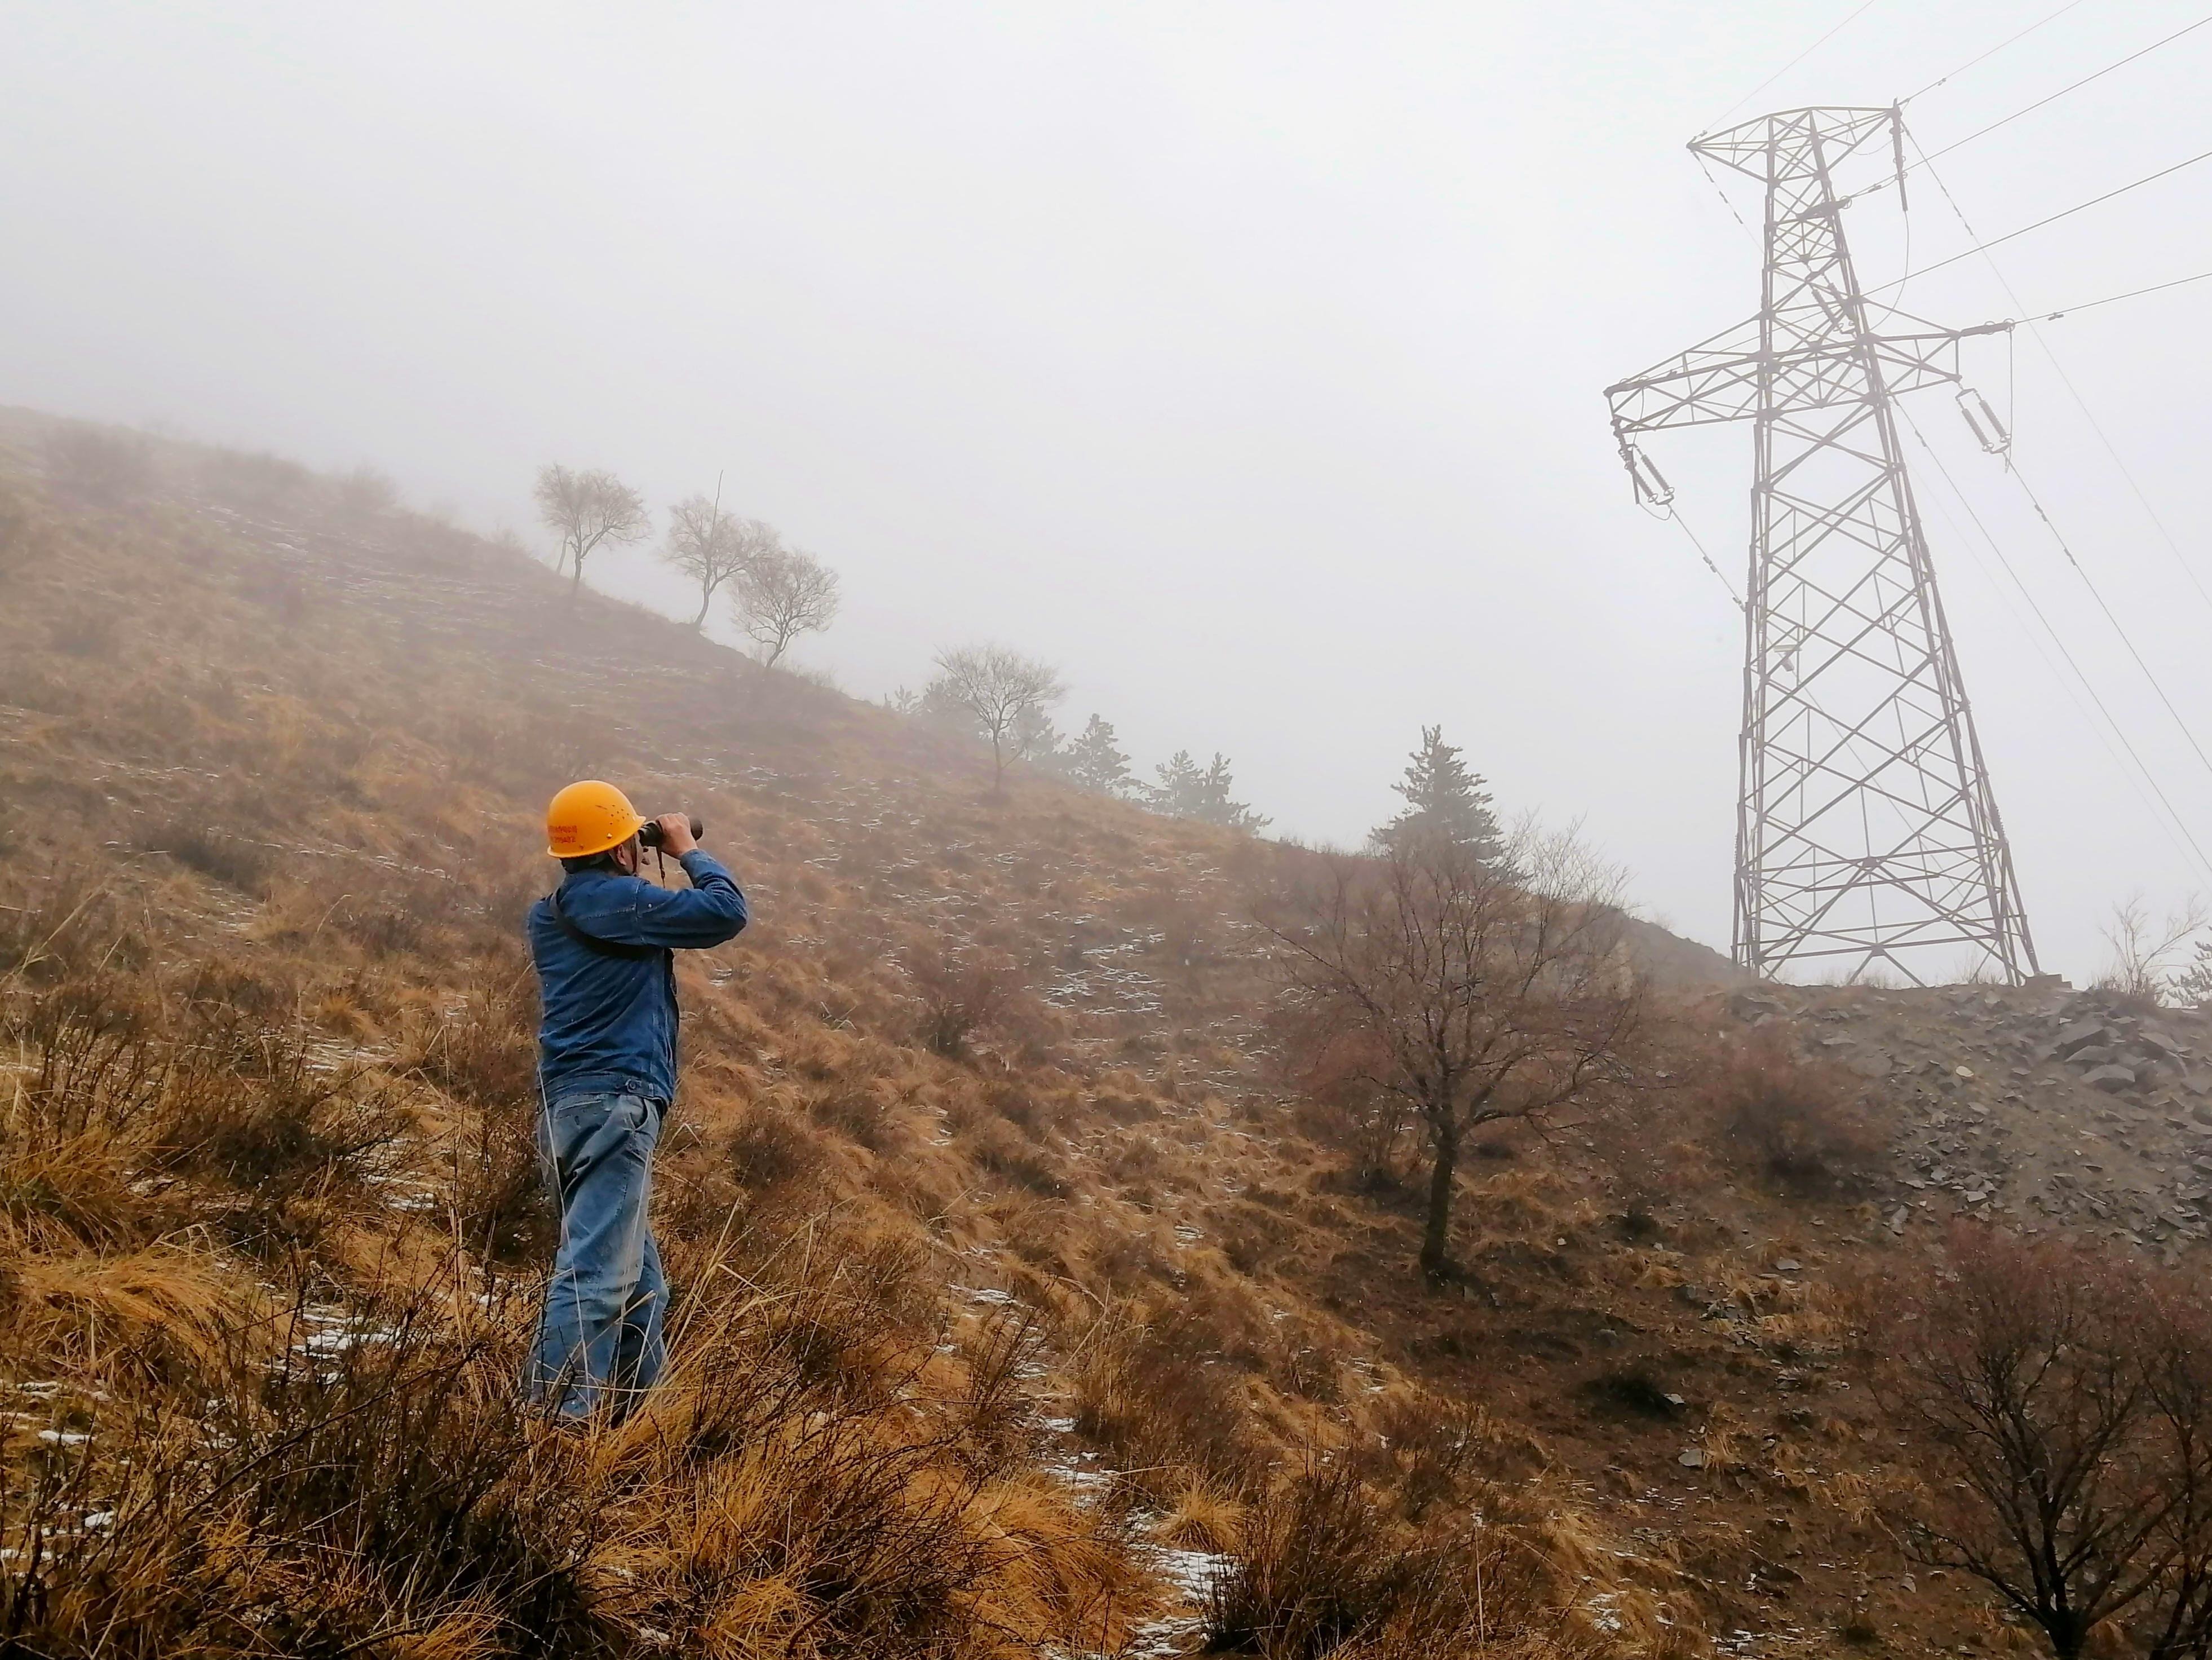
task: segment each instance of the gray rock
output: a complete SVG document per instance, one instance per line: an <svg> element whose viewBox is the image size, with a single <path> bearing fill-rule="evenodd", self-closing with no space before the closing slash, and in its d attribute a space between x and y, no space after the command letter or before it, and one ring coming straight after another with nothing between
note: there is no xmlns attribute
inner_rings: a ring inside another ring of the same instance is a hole
<svg viewBox="0 0 2212 1660"><path fill-rule="evenodd" d="M2105 1023L2100 1018L2075 1022L2063 1028L2058 1033L2052 1047L2055 1053L2063 1056L2070 1056L2078 1049L2104 1039L2106 1031Z"/></svg>
<svg viewBox="0 0 2212 1660"><path fill-rule="evenodd" d="M1880 1051L1869 1051L1854 1057L1847 1063L1850 1071L1856 1074L1871 1079L1887 1077L1891 1071L1893 1064L1889 1056Z"/></svg>
<svg viewBox="0 0 2212 1660"><path fill-rule="evenodd" d="M1693 1469L1705 1468L1707 1455L1701 1448L1686 1448L1678 1456L1678 1463L1682 1467Z"/></svg>
<svg viewBox="0 0 2212 1660"><path fill-rule="evenodd" d="M2134 1087L2137 1079L2135 1071L2128 1067L2116 1064L2097 1066L2083 1075L2082 1082L2093 1087L2110 1092Z"/></svg>

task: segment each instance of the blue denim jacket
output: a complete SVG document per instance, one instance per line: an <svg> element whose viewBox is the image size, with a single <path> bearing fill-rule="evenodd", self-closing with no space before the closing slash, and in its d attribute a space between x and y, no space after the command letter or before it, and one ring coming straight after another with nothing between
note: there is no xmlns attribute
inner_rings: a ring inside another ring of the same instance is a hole
<svg viewBox="0 0 2212 1660"><path fill-rule="evenodd" d="M547 1101L580 1092L634 1093L665 1104L674 1097L678 1014L672 956L628 958L599 953L568 937L556 922L547 901L541 899L528 912L525 929L541 988L540 1085ZM742 930L749 919L745 898L728 872L709 854L696 848L679 860L692 885L689 891L663 888L641 878L603 869L569 874L556 891L562 912L578 929L618 945L701 949L724 943Z"/></svg>

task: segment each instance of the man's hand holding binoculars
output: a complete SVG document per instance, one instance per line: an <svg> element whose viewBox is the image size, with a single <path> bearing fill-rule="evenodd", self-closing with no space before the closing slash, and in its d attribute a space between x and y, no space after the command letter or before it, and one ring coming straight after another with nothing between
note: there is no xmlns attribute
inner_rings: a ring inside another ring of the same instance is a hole
<svg viewBox="0 0 2212 1660"><path fill-rule="evenodd" d="M659 850L670 856L679 857L696 848L702 827L698 820L684 813L669 813L647 822L641 830L639 839L642 847Z"/></svg>

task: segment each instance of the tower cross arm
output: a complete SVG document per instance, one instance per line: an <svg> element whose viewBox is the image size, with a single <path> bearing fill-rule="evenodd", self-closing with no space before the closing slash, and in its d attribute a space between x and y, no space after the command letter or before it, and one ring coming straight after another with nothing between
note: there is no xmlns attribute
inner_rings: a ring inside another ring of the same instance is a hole
<svg viewBox="0 0 2212 1660"><path fill-rule="evenodd" d="M1619 438L1662 429L1736 421L1751 417L1759 407L1763 385L1795 409L1867 401L1869 377L1856 371L1872 368L1889 393L1960 380L1957 343L1968 337L2010 331L2010 320L1960 329L1881 334L1816 332L1820 324L1810 323L1802 340L1786 344L1793 320L1786 314L1775 318L1771 345L1762 345L1760 318L1730 329L1605 390Z"/></svg>

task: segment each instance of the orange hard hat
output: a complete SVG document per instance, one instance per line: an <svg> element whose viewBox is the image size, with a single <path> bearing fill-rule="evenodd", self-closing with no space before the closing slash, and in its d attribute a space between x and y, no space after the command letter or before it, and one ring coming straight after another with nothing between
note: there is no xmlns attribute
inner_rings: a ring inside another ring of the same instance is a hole
<svg viewBox="0 0 2212 1660"><path fill-rule="evenodd" d="M566 786L555 795L547 811L548 854L557 859L580 858L608 851L629 839L645 823L622 790L600 781L580 781Z"/></svg>

